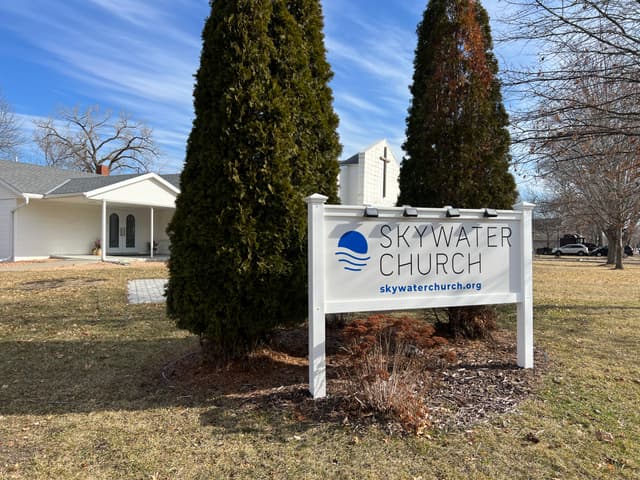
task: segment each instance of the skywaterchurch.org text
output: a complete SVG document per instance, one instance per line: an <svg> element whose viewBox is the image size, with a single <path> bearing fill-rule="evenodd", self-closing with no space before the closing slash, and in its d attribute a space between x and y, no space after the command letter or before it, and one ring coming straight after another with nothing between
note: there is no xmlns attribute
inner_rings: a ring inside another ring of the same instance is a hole
<svg viewBox="0 0 640 480"><path fill-rule="evenodd" d="M379 287L379 293L394 295L401 293L425 293L447 291L460 291L469 290L480 291L483 285L479 282L469 282L465 283L457 282L451 283L441 283L419 284L395 285L383 285Z"/></svg>

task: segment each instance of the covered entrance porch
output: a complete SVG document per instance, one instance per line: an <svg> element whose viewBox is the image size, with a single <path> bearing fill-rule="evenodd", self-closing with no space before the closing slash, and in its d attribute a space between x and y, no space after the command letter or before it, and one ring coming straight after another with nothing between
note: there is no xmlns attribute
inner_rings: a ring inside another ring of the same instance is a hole
<svg viewBox="0 0 640 480"><path fill-rule="evenodd" d="M154 206L144 206L120 203L113 203L103 200L101 211L100 258L104 261L108 261L108 257L134 257L147 256L151 258L160 255L165 257L169 255L169 240L166 232L166 228L173 214L173 208Z"/></svg>
<svg viewBox="0 0 640 480"><path fill-rule="evenodd" d="M91 202L100 203L100 258L106 262L108 256L134 256L147 255L151 258L158 254L168 255L170 246L166 229L175 209L175 200L179 190L174 186L155 174L152 173L128 179L85 193L85 197Z"/></svg>
<svg viewBox="0 0 640 480"><path fill-rule="evenodd" d="M173 214L173 208L153 206L144 207L137 205L118 203L113 203L103 200L101 211L100 255L102 260L106 261L108 256L126 256L130 257L147 256L152 258L158 255L169 256L169 240L166 232L166 228Z"/></svg>

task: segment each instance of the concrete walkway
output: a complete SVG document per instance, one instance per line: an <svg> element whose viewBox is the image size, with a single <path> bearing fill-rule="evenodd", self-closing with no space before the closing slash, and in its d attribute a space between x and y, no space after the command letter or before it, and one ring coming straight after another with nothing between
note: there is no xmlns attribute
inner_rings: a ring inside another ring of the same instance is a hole
<svg viewBox="0 0 640 480"><path fill-rule="evenodd" d="M128 300L130 304L153 303L161 303L165 302L164 292L168 279L139 279L137 280L130 280L128 283Z"/></svg>

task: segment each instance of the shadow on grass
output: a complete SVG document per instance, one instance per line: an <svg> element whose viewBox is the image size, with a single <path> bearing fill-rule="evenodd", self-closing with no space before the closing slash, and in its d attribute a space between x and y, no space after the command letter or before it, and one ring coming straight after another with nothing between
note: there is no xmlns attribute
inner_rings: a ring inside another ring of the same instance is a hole
<svg viewBox="0 0 640 480"><path fill-rule="evenodd" d="M24 341L0 343L0 415L43 415L125 410L132 411L177 406L192 407L218 405L238 405L251 398L270 395L274 389L299 389L306 386L306 367L301 358L298 365L292 365L284 355L282 360L257 356L243 365L238 364L226 369L214 369L199 360L199 347L194 337L182 339L103 341L56 341L36 342Z"/></svg>
<svg viewBox="0 0 640 480"><path fill-rule="evenodd" d="M270 444L277 443L283 444L290 442L295 434L305 432L318 424L301 413L288 414L287 410L280 409L273 406L266 408L244 408L236 402L226 401L222 404L206 409L200 416L200 425L231 436L242 435L257 435L267 438ZM337 428L341 419L337 419L332 425ZM313 401L307 400L307 405Z"/></svg>
<svg viewBox="0 0 640 480"><path fill-rule="evenodd" d="M614 361L628 355L635 355L640 346L636 329L631 326L637 316L637 311L640 307L632 306L609 306L575 305L571 306L545 305L537 305L534 309L534 327L541 330L553 342L557 342L574 349L581 348L588 351L589 358L595 360ZM612 332L612 322L610 313L617 310L622 318L629 318L628 325L621 325ZM539 324L537 318L541 319Z"/></svg>

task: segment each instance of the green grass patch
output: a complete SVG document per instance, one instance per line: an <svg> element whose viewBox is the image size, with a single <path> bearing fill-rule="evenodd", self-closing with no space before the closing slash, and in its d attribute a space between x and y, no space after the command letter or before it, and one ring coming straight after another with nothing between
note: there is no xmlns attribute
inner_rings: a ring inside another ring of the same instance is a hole
<svg viewBox="0 0 640 480"><path fill-rule="evenodd" d="M167 366L198 348L196 338L176 328L165 316L164 305L127 305L126 284L129 279L166 277L164 266L16 272L0 272L0 479L101 479L124 478L148 479L275 478L336 479L467 479L640 478L640 328L640 268L632 265L620 272L592 263L556 261L534 264L535 345L549 356L549 366L535 391L514 413L490 417L490 421L450 433L433 432L427 437L388 435L382 426L358 427L341 420L322 422L296 415L296 409L244 403L242 392L260 393L259 387L243 384L241 379L216 380L202 385L178 384L166 379ZM504 310L501 326L515 330L513 308Z"/></svg>

